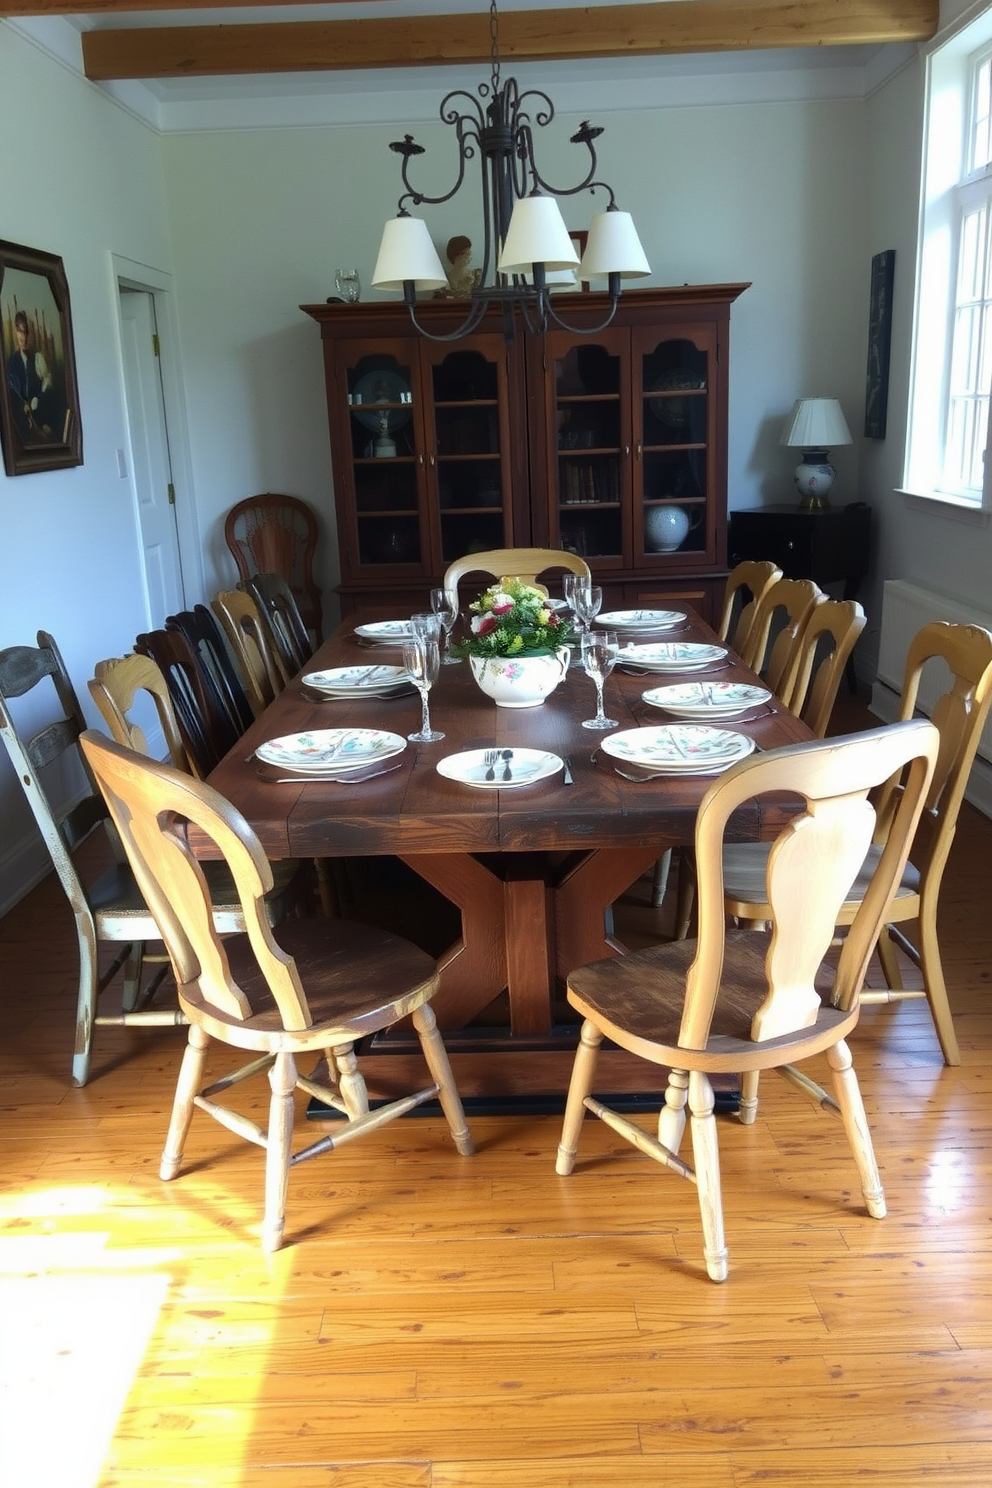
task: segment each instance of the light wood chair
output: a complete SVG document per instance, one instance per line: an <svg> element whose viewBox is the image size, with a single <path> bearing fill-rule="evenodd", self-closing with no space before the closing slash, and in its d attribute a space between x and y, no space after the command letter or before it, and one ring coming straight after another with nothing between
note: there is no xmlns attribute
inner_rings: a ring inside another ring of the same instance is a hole
<svg viewBox="0 0 992 1488"><path fill-rule="evenodd" d="M744 650L738 653L747 666L760 675L770 689L783 700L788 691L798 658L798 642L805 624L816 605L827 598L812 579L782 579L769 586L756 606Z"/></svg>
<svg viewBox="0 0 992 1488"><path fill-rule="evenodd" d="M457 610L459 606L458 588L460 579L469 574L482 573L494 578L515 577L544 589L538 582L538 576L552 569L560 569L590 577L591 571L586 561L577 555L565 550L521 547L486 551L466 555L452 562L445 572L443 583Z"/></svg>
<svg viewBox="0 0 992 1488"><path fill-rule="evenodd" d="M244 589L256 602L272 648L279 659L280 666L287 680L296 675L313 655L313 647L289 584L277 573L259 573L239 583L238 587Z"/></svg>
<svg viewBox="0 0 992 1488"><path fill-rule="evenodd" d="M241 666L250 705L256 717L261 714L288 680L273 649L257 603L251 595L241 590L219 591L212 601L212 607Z"/></svg>
<svg viewBox="0 0 992 1488"><path fill-rule="evenodd" d="M271 869L249 825L223 797L203 783L118 745L95 732L87 732L81 741L171 957L181 1005L191 1024L159 1175L166 1180L178 1174L194 1107L266 1150L263 1248L275 1251L283 1242L289 1167L374 1130L426 1101L439 1098L458 1151L468 1156L474 1149L447 1056L429 1001L439 985L435 961L412 944L377 928L338 921L291 920L274 935L259 905L272 884ZM372 1110L354 1051L356 1042L410 1015L431 1076L427 1087ZM248 934L223 942L215 932L202 872L187 843L186 826L193 822L220 850L239 888ZM291 1154L295 1089L324 1101L345 1116L331 1134ZM268 1070L271 1093L267 1131L213 1098L263 1069ZM250 1052L250 1063L202 1087L210 1039ZM323 1082L298 1075L296 1058L312 1053L325 1065Z"/></svg>
<svg viewBox="0 0 992 1488"><path fill-rule="evenodd" d="M239 577L243 582L258 573L277 573L285 579L293 593L305 626L319 644L322 632L321 592L314 579L313 566L319 532L317 515L308 504L295 497L273 493L266 493L246 498L230 509L225 522L225 540L238 566Z"/></svg>
<svg viewBox="0 0 992 1488"><path fill-rule="evenodd" d="M556 1168L564 1176L572 1171L586 1109L646 1154L697 1184L706 1270L714 1282L726 1279L728 1268L711 1075L776 1069L820 1106L842 1116L870 1215L885 1215L884 1195L847 1040L859 1020L861 984L894 887L901 875L937 755L940 735L931 723L919 720L840 739L818 741L751 757L711 785L700 807L694 839L699 872L699 940L670 943L577 969L568 975L567 1000L584 1018L570 1086ZM798 795L805 806L780 834L769 855L767 891L771 936L725 929L722 857L726 822L741 805L771 791ZM656 1138L591 1095L602 1038L670 1072ZM875 818L867 793L906 766L906 777L874 875L840 952L832 982L827 961L838 911L871 840ZM795 1063L823 1053L833 1075L834 1101ZM679 1156L687 1099L691 1118L694 1167ZM754 1121L754 1108L742 1106L741 1120Z"/></svg>
<svg viewBox="0 0 992 1488"><path fill-rule="evenodd" d="M940 735L940 757L908 863L886 915L878 949L888 989L862 993L865 1003L927 999L946 1064L960 1064L958 1043L948 1000L937 932L937 916L941 881L955 833L958 815L979 740L992 706L992 634L976 627L937 622L924 627L913 639L907 656L899 719L913 718L923 669L938 657L950 671L949 684L932 709L932 717ZM728 844L724 852L725 910L741 921L761 921L769 917L764 887L767 848L762 844ZM898 781L892 780L880 801L876 840L839 911L836 925L849 926L857 913L867 884L885 840L889 817L898 799ZM923 989L904 989L896 955L897 945L922 970ZM915 923L915 937L907 932Z"/></svg>
<svg viewBox="0 0 992 1488"><path fill-rule="evenodd" d="M74 1085L83 1086L89 1080L94 1028L101 1025L175 1025L186 1021L177 1010L157 1009L150 1006L168 969L160 964L145 977L145 945L158 942L158 930L128 867L102 798L77 743L86 725L78 699L54 639L46 631L37 632L38 647L16 646L0 651L0 733L72 911L78 942L79 970L72 1076ZM99 828L106 831L112 854L112 866L95 874L77 864L77 851ZM82 781L84 789L68 811L48 791L61 772L64 781ZM99 1014L98 1001L118 976L122 972L122 1012ZM20 731L9 702L28 698L22 710L32 732ZM111 965L100 971L101 951L110 942L120 947ZM50 698L46 677L54 689L54 699Z"/></svg>
<svg viewBox="0 0 992 1488"><path fill-rule="evenodd" d="M725 588L722 613L718 631L719 638L725 641L742 657L746 654L748 637L758 605L766 590L783 577L782 570L772 561L745 560L737 564L731 571Z"/></svg>

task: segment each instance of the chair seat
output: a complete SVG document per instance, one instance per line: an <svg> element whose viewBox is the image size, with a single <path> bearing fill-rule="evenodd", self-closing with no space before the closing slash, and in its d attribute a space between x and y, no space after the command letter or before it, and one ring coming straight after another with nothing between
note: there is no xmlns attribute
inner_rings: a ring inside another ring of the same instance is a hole
<svg viewBox="0 0 992 1488"><path fill-rule="evenodd" d="M90 904L101 935L116 940L132 938L143 941L159 941L159 932L128 865L116 864L99 876L90 888ZM244 931L244 915L233 877L225 862L211 861L201 865L208 885L218 934L229 935ZM273 863L274 888L264 897L270 923L275 923L286 911L300 867L295 861Z"/></svg>
<svg viewBox="0 0 992 1488"><path fill-rule="evenodd" d="M728 906L733 902L754 906L763 904L766 896L766 872L771 843L726 843L723 854L724 892ZM859 904L877 867L882 848L874 844L869 850L845 902L845 910ZM894 896L896 900L914 898L919 894L920 874L912 864L908 862Z"/></svg>
<svg viewBox="0 0 992 1488"><path fill-rule="evenodd" d="M698 949L696 941L686 940L657 945L624 957L603 960L575 971L568 977L568 1001L620 1046L659 1065L680 1067L686 1051L679 1043L680 1025L685 1006L687 973ZM751 1019L768 994L765 960L770 939L764 934L751 931L728 931L721 988L705 1050L692 1050L692 1068L714 1073L778 1067L783 1063L782 1050L790 1050L797 1061L835 1044L858 1022L858 1007L848 1012L831 1007L828 1000L832 977L828 968L817 990L824 999L814 1025L784 1036L755 1043L751 1034Z"/></svg>
<svg viewBox="0 0 992 1488"><path fill-rule="evenodd" d="M342 921L313 918L282 921L273 931L282 950L293 957L306 990L314 1027L304 1030L286 1030L268 984L253 957L247 935L232 937L224 943L233 977L248 999L254 1014L244 1020L209 1005L199 992L180 987L180 1004L211 1032L237 1047L268 1051L290 1048L300 1051L351 1042L391 1025L428 1001L437 986L435 959L406 941L375 927Z"/></svg>

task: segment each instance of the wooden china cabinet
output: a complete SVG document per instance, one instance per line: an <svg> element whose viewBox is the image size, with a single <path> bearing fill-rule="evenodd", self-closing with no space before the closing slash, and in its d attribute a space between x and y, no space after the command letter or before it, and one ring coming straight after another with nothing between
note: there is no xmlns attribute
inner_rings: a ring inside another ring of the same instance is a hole
<svg viewBox="0 0 992 1488"><path fill-rule="evenodd" d="M341 614L383 603L420 607L451 561L473 551L516 546L564 547L585 557L604 589L603 609L687 600L713 622L726 578L728 349L730 308L747 284L625 291L613 323L602 332L574 333L552 328L534 337L518 326L516 338L507 342L498 313L485 318L475 333L457 341L433 342L412 329L403 304L325 304L300 307L321 326L341 574ZM561 311L571 322L595 325L605 316L606 295L583 293L562 298ZM465 302L436 302L417 311L435 335L455 330L465 313Z"/></svg>

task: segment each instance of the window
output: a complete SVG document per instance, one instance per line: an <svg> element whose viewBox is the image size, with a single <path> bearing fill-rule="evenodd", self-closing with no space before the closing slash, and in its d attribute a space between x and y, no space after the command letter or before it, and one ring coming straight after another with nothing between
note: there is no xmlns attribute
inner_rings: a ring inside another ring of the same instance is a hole
<svg viewBox="0 0 992 1488"><path fill-rule="evenodd" d="M928 60L923 192L910 417L905 486L910 492L975 508L992 506L992 458L986 459L992 379L992 9L986 8L975 20L933 50Z"/></svg>

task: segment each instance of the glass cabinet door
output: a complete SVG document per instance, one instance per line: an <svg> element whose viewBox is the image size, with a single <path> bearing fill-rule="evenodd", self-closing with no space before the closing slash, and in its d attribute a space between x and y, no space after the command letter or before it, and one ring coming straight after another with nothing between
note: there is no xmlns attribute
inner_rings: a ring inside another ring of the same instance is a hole
<svg viewBox="0 0 992 1488"><path fill-rule="evenodd" d="M354 491L355 546L358 566L420 566L428 552L428 533L422 517L421 491L423 463L418 436L418 409L415 402L417 345L411 344L407 357L384 347L371 352L364 348L346 347L346 389L350 443L350 468Z"/></svg>
<svg viewBox="0 0 992 1488"><path fill-rule="evenodd" d="M714 525L715 426L711 391L714 344L712 327L680 327L661 340L654 339L657 333L635 333L634 372L640 384L635 403L635 440L639 480L635 469L635 499L633 515L635 562L663 554L703 555L711 553Z"/></svg>
<svg viewBox="0 0 992 1488"><path fill-rule="evenodd" d="M550 410L555 467L551 517L552 539L565 549L593 561L620 564L629 546L628 527L630 445L628 375L629 335L622 330L602 332L594 341L578 342L573 335L554 333L548 336L552 394Z"/></svg>
<svg viewBox="0 0 992 1488"><path fill-rule="evenodd" d="M510 546L513 540L510 499L509 438L504 342L501 337L482 336L468 339L452 349L426 343L420 349L427 366L424 378L428 448L428 483L432 492L431 517L436 526L435 542L442 568L465 554Z"/></svg>

